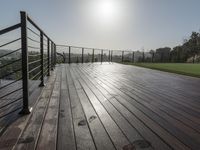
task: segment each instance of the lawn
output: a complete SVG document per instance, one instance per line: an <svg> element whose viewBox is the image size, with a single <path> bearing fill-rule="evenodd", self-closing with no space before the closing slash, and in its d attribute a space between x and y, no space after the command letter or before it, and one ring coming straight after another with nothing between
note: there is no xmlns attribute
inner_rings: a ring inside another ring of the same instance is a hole
<svg viewBox="0 0 200 150"><path fill-rule="evenodd" d="M200 64L181 63L125 63L123 64L134 65L147 68L154 69L162 71L170 72L179 74L191 76L195 77L199 77L200 79Z"/></svg>

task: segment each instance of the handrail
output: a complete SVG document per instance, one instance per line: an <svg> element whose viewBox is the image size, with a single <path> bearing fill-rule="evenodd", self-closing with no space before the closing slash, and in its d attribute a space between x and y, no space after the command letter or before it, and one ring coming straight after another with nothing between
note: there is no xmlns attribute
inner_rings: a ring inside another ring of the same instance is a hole
<svg viewBox="0 0 200 150"><path fill-rule="evenodd" d="M105 48L107 49L103 48L102 49L100 48L96 48L92 47L94 48L90 47L84 47L78 46L68 45L56 44L56 46L65 47L78 48L82 49L82 48L86 49L90 49L93 50L91 49L98 50L102 50L107 51L112 50L112 49ZM114 51L120 51L133 52L132 50L113 50Z"/></svg>
<svg viewBox="0 0 200 150"><path fill-rule="evenodd" d="M52 41L45 33L32 19L27 15L27 20L36 28L41 32L42 32L44 36Z"/></svg>

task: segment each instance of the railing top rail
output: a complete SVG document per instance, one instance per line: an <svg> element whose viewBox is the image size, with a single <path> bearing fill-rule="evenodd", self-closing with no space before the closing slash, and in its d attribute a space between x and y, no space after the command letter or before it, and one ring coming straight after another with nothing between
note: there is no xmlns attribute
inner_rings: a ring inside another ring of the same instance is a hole
<svg viewBox="0 0 200 150"><path fill-rule="evenodd" d="M51 38L48 36L47 35L37 24L33 21L29 15L27 15L27 20L38 30L43 33L44 36L52 42L54 43L52 39L51 41Z"/></svg>

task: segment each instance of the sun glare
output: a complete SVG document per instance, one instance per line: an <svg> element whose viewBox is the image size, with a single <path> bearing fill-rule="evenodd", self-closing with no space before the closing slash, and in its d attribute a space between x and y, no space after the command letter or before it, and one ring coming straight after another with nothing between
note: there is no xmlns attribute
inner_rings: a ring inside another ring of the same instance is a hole
<svg viewBox="0 0 200 150"><path fill-rule="evenodd" d="M113 17L114 14L115 16L115 7L113 2L108 0L107 0L100 2L100 3L98 7L100 8L98 8L99 14L100 15L105 18L109 18Z"/></svg>
<svg viewBox="0 0 200 150"><path fill-rule="evenodd" d="M118 11L118 6L116 2L116 0L100 0L95 4L94 11L95 12L93 12L97 20L98 18L99 20L100 21L105 23L110 22L114 22L114 21L117 17L119 10Z"/></svg>

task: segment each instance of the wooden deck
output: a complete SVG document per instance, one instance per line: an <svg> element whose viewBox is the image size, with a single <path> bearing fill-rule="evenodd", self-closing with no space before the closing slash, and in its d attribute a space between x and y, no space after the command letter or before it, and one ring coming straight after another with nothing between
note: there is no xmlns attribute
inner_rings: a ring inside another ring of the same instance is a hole
<svg viewBox="0 0 200 150"><path fill-rule="evenodd" d="M114 63L112 64L107 63L99 64L64 64L57 66L56 70L52 75L38 100L34 106L31 115L23 117L9 127L0 139L0 149L33 150L31 149L46 150L56 149L63 150L94 150L92 149L105 150L119 149L128 150L167 150L171 149L182 150L200 150L200 79L131 66L128 66Z"/></svg>

